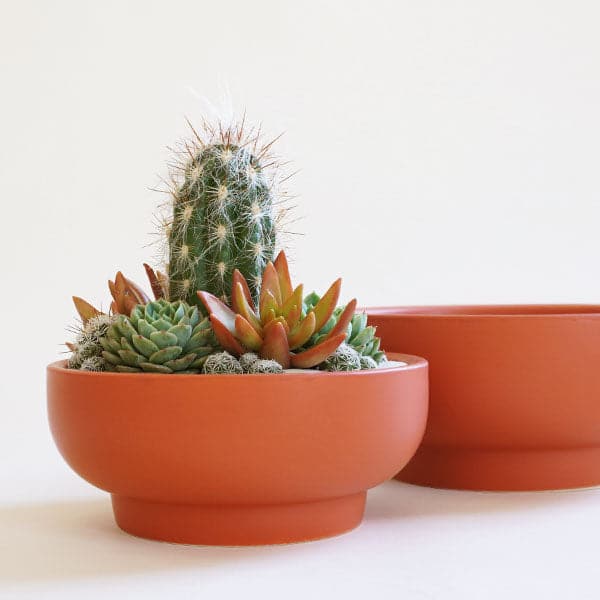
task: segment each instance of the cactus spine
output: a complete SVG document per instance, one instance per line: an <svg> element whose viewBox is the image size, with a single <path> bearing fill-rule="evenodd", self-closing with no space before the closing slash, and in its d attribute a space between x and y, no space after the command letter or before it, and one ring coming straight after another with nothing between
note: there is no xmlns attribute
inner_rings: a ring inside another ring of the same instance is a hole
<svg viewBox="0 0 600 600"><path fill-rule="evenodd" d="M276 200L273 186L276 171L271 168L276 162L267 156L271 143L260 149L250 133L244 134L244 122L224 129L220 125L217 130L205 124L202 137L193 128L195 139L185 145L185 159L179 166L179 182L172 188L173 208L168 237L169 253L168 264L169 300L181 299L191 305L199 304L196 290L206 290L227 303L230 299L232 274L237 267L249 283L251 296L257 301L262 273L266 264L273 258L276 242ZM267 159L271 165L264 166Z"/></svg>

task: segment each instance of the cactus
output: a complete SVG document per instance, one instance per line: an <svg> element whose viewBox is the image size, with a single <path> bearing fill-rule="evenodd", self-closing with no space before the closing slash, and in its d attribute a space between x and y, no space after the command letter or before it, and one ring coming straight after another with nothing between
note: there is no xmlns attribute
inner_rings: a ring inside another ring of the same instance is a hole
<svg viewBox="0 0 600 600"><path fill-rule="evenodd" d="M218 345L214 339L208 318L201 319L197 307L191 307L182 301L172 302L161 299L134 308L130 316L118 315L115 321L100 340L103 349L102 356L106 363L107 370L122 372L187 373L198 373L209 355L218 350Z"/></svg>
<svg viewBox="0 0 600 600"><path fill-rule="evenodd" d="M210 355L203 366L203 373L208 374L240 374L244 373L261 374L274 374L283 372L281 365L275 361L260 359L255 353L245 353L238 359L226 351Z"/></svg>
<svg viewBox="0 0 600 600"><path fill-rule="evenodd" d="M198 304L197 290L206 290L227 304L231 293L231 279L234 269L238 269L248 282L251 298L257 302L262 270L275 253L277 216L275 206L280 200L275 197L274 186L277 176L276 161L266 156L273 142L261 148L256 146L259 135L254 139L252 131L245 134L243 122L226 128L221 123L217 129L205 125L202 137L192 128L195 139L185 145L185 160L177 165L172 190L172 215L167 227L169 252L168 263L169 298L184 300L191 305Z"/></svg>
<svg viewBox="0 0 600 600"><path fill-rule="evenodd" d="M361 369L361 359L359 353L353 348L347 344L343 343L323 362L320 368L326 371L352 371Z"/></svg>
<svg viewBox="0 0 600 600"><path fill-rule="evenodd" d="M203 366L203 373L208 374L242 374L243 372L240 362L233 356L225 351L223 352L215 353L208 357Z"/></svg>
<svg viewBox="0 0 600 600"><path fill-rule="evenodd" d="M385 354L380 348L380 339L375 335L376 328L367 324L368 318L366 312L360 312L353 315L350 322L346 330L346 337L345 342L351 347L358 352L361 357L367 357L375 361L375 367L386 360ZM332 316L322 329L312 337L307 346L315 345L321 342L338 323L344 311L344 307L338 307L334 312ZM319 302L320 298L314 291L304 299L305 310L310 310ZM365 361L363 368L372 368L369 361Z"/></svg>
<svg viewBox="0 0 600 600"><path fill-rule="evenodd" d="M283 373L283 369L281 365L277 362L273 360L260 359L253 362L250 366L247 372L250 374L278 374Z"/></svg>
<svg viewBox="0 0 600 600"><path fill-rule="evenodd" d="M259 360L259 357L256 353L248 352L241 355L239 359L240 364L244 372L244 373L248 373L250 368L255 361Z"/></svg>
<svg viewBox="0 0 600 600"><path fill-rule="evenodd" d="M365 370L370 369L374 369L378 367L378 363L370 356L364 356L360 355L359 354L360 358L361 369ZM385 363L385 360L380 361Z"/></svg>
<svg viewBox="0 0 600 600"><path fill-rule="evenodd" d="M106 367L104 359L100 356L93 356L83 360L80 367L80 370L85 371L91 371L95 372L104 371Z"/></svg>
<svg viewBox="0 0 600 600"><path fill-rule="evenodd" d="M89 318L82 327L74 343L68 345L72 350L72 354L68 362L68 367L74 369L101 371L106 369L102 355L103 349L101 343L101 338L106 335L107 329L114 323L115 318L108 315L98 314Z"/></svg>
<svg viewBox="0 0 600 600"><path fill-rule="evenodd" d="M233 274L232 295L232 310L212 294L205 291L199 291L198 296L209 313L215 335L225 350L237 356L249 351L255 352L263 359L275 360L284 368L309 368L320 364L344 341L356 304L356 300L351 301L340 315L336 324L318 343L309 348L302 349L314 333L320 331L333 314L340 293L341 279L334 282L322 298L307 312L303 311L303 286L292 287L286 256L282 250L273 263L268 262L263 273L258 312L253 302L248 284L242 274L236 269Z"/></svg>

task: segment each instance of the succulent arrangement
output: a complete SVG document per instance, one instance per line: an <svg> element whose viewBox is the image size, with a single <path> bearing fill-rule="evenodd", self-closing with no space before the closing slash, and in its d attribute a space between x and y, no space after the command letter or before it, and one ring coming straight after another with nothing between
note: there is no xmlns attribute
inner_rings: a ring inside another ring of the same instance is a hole
<svg viewBox="0 0 600 600"><path fill-rule="evenodd" d="M376 368L387 360L372 326L368 326L366 313L357 312L355 299L343 306L338 306L342 279L337 279L321 297L314 292L305 296L302 283L293 287L285 251L275 254L281 236L282 202L280 162L270 154L273 141L262 146L260 131L246 126L245 120L229 126L204 124L200 132L190 125L194 136L174 152L175 160L171 165L170 202L162 236L167 253L164 272L143 264L154 298L150 298L142 288L119 272L108 285L112 299L108 315L80 297L72 297L81 322L75 342L66 344L71 352L67 367L79 370L175 374L279 374L295 369L315 369L327 371L347 371Z"/></svg>

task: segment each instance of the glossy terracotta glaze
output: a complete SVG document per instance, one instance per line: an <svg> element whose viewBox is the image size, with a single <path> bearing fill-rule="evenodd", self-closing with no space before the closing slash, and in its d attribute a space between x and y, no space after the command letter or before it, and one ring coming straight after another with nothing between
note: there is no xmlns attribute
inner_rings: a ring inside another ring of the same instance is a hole
<svg viewBox="0 0 600 600"><path fill-rule="evenodd" d="M430 414L423 443L414 458L397 478L407 482L437 487L485 490L538 490L600 485L600 305L520 306L391 307L368 309L369 321L377 326L386 350L414 352L428 359L430 366Z"/></svg>
<svg viewBox="0 0 600 600"><path fill-rule="evenodd" d="M409 366L351 373L302 372L282 375L177 375L90 373L65 369L62 362L48 366L48 409L51 430L59 450L74 471L94 485L111 493L117 524L128 533L153 539L194 544L247 545L293 542L333 536L358 526L362 519L367 489L390 478L407 463L420 443L426 425L428 397L427 364L423 359L404 355L398 358Z"/></svg>

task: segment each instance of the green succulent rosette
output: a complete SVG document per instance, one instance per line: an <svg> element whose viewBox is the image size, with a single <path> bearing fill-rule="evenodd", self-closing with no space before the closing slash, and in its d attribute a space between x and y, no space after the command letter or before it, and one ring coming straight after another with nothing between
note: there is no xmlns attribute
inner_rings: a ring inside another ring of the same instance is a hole
<svg viewBox="0 0 600 600"><path fill-rule="evenodd" d="M196 306L192 307L182 301L169 302L162 298L144 305L137 305L129 317L120 314L100 340L103 350L102 354L107 370L119 372L181 373L199 373L208 356L221 349L214 337L208 317L202 318Z"/></svg>

